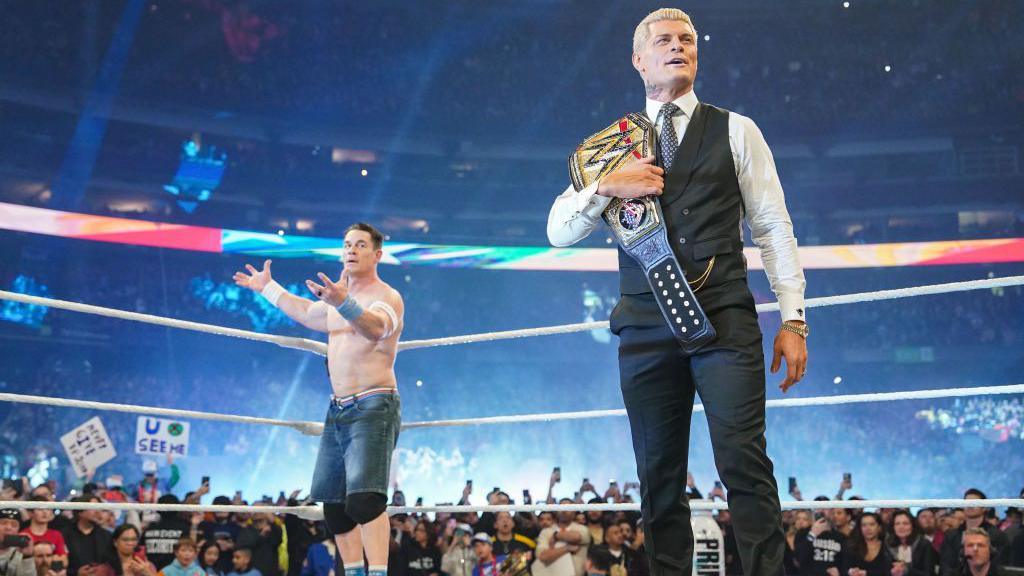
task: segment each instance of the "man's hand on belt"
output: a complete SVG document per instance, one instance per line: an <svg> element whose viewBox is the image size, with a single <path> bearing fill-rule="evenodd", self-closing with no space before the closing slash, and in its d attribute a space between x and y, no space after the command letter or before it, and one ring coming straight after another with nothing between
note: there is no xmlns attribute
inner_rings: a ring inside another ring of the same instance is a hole
<svg viewBox="0 0 1024 576"><path fill-rule="evenodd" d="M646 157L607 175L602 178L599 182L596 194L607 197L634 198L652 195L661 195L664 187L663 168L654 165L655 157Z"/></svg>
<svg viewBox="0 0 1024 576"><path fill-rule="evenodd" d="M793 332L780 329L774 341L774 354L771 369L772 374L779 372L782 359L785 358L787 366L786 377L780 385L780 389L784 392L802 379L806 372L808 353L805 338ZM796 323L799 321L790 321Z"/></svg>

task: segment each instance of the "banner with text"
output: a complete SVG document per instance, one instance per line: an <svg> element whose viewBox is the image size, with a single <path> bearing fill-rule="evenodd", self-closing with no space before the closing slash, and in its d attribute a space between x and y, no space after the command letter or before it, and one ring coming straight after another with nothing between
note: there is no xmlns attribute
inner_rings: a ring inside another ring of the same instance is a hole
<svg viewBox="0 0 1024 576"><path fill-rule="evenodd" d="M135 446L135 453L142 455L170 455L182 457L188 456L188 449L190 429L189 423L181 421L140 416L137 422L137 430Z"/></svg>

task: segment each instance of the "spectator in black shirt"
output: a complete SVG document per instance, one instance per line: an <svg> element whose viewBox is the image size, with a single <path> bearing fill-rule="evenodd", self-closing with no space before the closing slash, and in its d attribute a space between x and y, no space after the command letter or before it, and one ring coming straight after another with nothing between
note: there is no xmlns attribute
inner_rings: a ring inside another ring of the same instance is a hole
<svg viewBox="0 0 1024 576"><path fill-rule="evenodd" d="M150 524L142 533L142 544L145 549L147 558L157 566L161 568L170 564L175 559L174 552L174 547L181 538L190 536L192 527L190 521L183 518L181 513L162 512L158 521ZM158 498L158 503L165 504L180 504L179 498L172 494L164 494Z"/></svg>
<svg viewBox="0 0 1024 576"><path fill-rule="evenodd" d="M278 551L283 541L282 530L270 513L254 513L252 517L251 525L242 528L239 533L238 542L238 548L248 548L251 552L251 567L257 569L262 576L280 576L280 569ZM261 502L260 505L269 505L269 502Z"/></svg>
<svg viewBox="0 0 1024 576"><path fill-rule="evenodd" d="M849 546L844 554L845 562L841 572L846 576L890 576L892 571L892 560L884 544L885 535L884 528L881 518L878 514L871 512L864 512L859 517Z"/></svg>
<svg viewBox="0 0 1024 576"><path fill-rule="evenodd" d="M887 541L887 548L893 563L891 576L934 576L937 564L937 554L931 544L923 535L919 534L917 524L909 512L905 510L897 510L893 515Z"/></svg>
<svg viewBox="0 0 1024 576"><path fill-rule="evenodd" d="M112 551L111 534L99 527L97 519L100 513L92 510L75 511L74 518L75 522L67 528L63 534L68 552L68 576L94 576L98 567L110 561L110 552ZM71 500L75 502L101 502L98 497L91 495L84 495Z"/></svg>
<svg viewBox="0 0 1024 576"><path fill-rule="evenodd" d="M964 576L1007 576L1024 574L1024 570L1004 567L994 558L989 532L982 528L967 528L962 535L963 548L962 552L963 562L957 574Z"/></svg>
<svg viewBox="0 0 1024 576"><path fill-rule="evenodd" d="M956 576L960 571L960 556L963 549L962 537L966 529L977 528L984 529L989 535L995 563L999 565L1009 564L1010 558L1010 547L1006 535L997 528L985 522L986 508L966 508L963 512L965 519L961 526L948 530L943 541L941 552L940 576ZM969 488L964 495L964 499L986 499L985 494L976 488Z"/></svg>
<svg viewBox="0 0 1024 576"><path fill-rule="evenodd" d="M840 576L840 568L847 539L842 533L834 530L824 512L817 512L813 523L810 528L796 533L795 542L796 561L799 567L799 575L804 576Z"/></svg>
<svg viewBox="0 0 1024 576"><path fill-rule="evenodd" d="M412 538L403 540L402 545L402 552L407 568L405 573L409 576L440 576L442 554L435 544L436 536L433 524L427 518L423 518L418 521L413 530Z"/></svg>
<svg viewBox="0 0 1024 576"><path fill-rule="evenodd" d="M511 553L517 551L531 553L530 557L532 560L532 552L536 547L536 542L520 534L514 532L515 522L509 513L505 512L499 512L495 514L495 534L492 540L494 554L499 557L506 557Z"/></svg>
<svg viewBox="0 0 1024 576"><path fill-rule="evenodd" d="M793 522L787 531L786 535L787 547L784 552L784 570L786 575L794 575L799 574L799 569L796 557L796 538L806 531L813 525L812 513L808 510L796 510L792 516Z"/></svg>

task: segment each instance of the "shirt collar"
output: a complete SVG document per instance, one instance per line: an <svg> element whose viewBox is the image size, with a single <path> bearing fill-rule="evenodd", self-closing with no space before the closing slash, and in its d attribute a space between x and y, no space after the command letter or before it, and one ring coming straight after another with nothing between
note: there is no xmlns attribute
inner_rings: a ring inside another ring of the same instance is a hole
<svg viewBox="0 0 1024 576"><path fill-rule="evenodd" d="M693 90L691 90L673 101L688 118L692 118L693 113L699 102ZM664 103L647 98L645 110L648 116L652 121L657 122L658 116Z"/></svg>

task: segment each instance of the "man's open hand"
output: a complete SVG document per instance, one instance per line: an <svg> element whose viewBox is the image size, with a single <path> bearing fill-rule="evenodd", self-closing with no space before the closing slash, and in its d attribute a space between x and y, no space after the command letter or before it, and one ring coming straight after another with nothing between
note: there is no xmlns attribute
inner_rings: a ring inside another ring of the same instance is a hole
<svg viewBox="0 0 1024 576"><path fill-rule="evenodd" d="M318 272L317 276L324 285L318 284L312 280L306 280L306 285L312 294L321 300L334 307L340 306L348 296L349 277L347 270L343 270L339 279L337 282L332 282L326 274Z"/></svg>
<svg viewBox="0 0 1024 576"><path fill-rule="evenodd" d="M264 262L262 270L256 270L252 265L246 264L245 267L250 274L239 271L234 274L233 279L238 286L248 288L256 292L262 292L265 286L272 281L271 270L271 259Z"/></svg>

